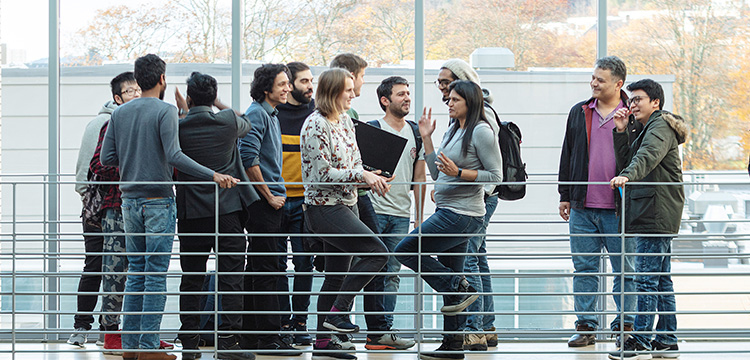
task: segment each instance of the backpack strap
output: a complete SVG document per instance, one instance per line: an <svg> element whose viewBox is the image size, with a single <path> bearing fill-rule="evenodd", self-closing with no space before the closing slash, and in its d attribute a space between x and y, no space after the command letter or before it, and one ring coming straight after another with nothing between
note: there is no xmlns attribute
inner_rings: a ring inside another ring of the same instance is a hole
<svg viewBox="0 0 750 360"><path fill-rule="evenodd" d="M489 103L485 101L484 104L484 106L490 109L494 115L495 117L495 119L498 125L498 128L502 127L502 125L499 116L495 110Z"/></svg>
<svg viewBox="0 0 750 360"><path fill-rule="evenodd" d="M380 129L381 127L379 120L372 120L367 122L367 124L368 124L375 127Z"/></svg>

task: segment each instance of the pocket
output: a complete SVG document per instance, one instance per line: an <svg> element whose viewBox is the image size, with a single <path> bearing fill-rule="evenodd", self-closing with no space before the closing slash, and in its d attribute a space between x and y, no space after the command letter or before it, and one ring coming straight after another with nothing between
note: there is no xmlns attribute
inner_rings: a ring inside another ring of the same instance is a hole
<svg viewBox="0 0 750 360"><path fill-rule="evenodd" d="M143 214L145 229L145 233L169 233L174 232L175 222L175 213L174 204L166 203L147 203L142 205L143 207Z"/></svg>
<svg viewBox="0 0 750 360"><path fill-rule="evenodd" d="M655 194L656 190L653 188L638 188L630 190L629 197L630 198L629 207L625 212L628 216L630 225L652 225L656 223L655 214Z"/></svg>

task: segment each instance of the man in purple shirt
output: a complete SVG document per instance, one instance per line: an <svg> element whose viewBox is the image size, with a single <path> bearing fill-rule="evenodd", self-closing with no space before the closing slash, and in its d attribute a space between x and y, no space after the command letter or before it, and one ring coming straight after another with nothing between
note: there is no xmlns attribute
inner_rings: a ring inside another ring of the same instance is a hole
<svg viewBox="0 0 750 360"><path fill-rule="evenodd" d="M574 105L569 112L560 162L559 182L581 182L575 185L561 184L558 188L560 195L559 214L564 220L569 221L570 243L575 272L573 280L574 306L577 313L576 332L568 342L568 346L576 348L595 344L595 331L598 327L597 296L580 294L599 292L599 275L589 275L601 272L600 265L601 250L606 249L610 254L610 263L615 274L613 284L614 300L619 313L609 326L613 332L632 330L634 316L635 304L635 296L624 296L624 304L620 304L621 296L617 293L623 290L629 292L634 291L633 277L616 275L622 271L633 272L634 256L623 256L622 252L633 253L635 248L631 239L624 239L626 248L622 248L622 238L617 236L619 219L615 209L615 194L606 183L616 171L612 134L614 113L625 106L627 95L621 90L627 74L625 65L618 57L611 56L597 59L591 80L592 98ZM633 140L643 126L632 120L628 125L628 132Z"/></svg>

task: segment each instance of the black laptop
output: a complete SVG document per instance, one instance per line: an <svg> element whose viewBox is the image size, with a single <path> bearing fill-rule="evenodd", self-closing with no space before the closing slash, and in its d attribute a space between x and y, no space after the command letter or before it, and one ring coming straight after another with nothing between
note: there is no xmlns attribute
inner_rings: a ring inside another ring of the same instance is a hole
<svg viewBox="0 0 750 360"><path fill-rule="evenodd" d="M363 169L371 171L378 170L382 171L381 175L387 177L391 177L394 172L407 143L407 139L361 121L353 120L356 133L356 138L363 162Z"/></svg>

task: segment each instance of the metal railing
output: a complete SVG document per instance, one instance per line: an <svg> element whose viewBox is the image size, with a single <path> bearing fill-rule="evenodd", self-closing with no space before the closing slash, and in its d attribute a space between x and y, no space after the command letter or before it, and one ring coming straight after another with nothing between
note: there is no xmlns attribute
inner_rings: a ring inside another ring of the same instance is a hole
<svg viewBox="0 0 750 360"><path fill-rule="evenodd" d="M45 175L13 175L2 176L3 211L0 223L0 343L8 341L10 346L0 348L0 355L40 351L19 349L16 344L25 341L62 342L71 332L74 314L103 315L102 311L78 312L74 301L78 293L75 288L86 253L82 246L79 220L69 214L50 220L47 206L48 186L69 187L74 181L49 181ZM554 195L558 181L529 181L527 198L518 202L501 202L489 226L486 239L490 272L479 274L491 276L494 292L483 294L494 297L495 311L473 313L496 316L495 327L502 342L529 341L562 342L572 334L576 313L573 308L573 270L571 256L588 254L572 253L568 247L569 235L566 224L556 214L557 198L539 200L533 196L536 191ZM674 294L677 298L677 338L695 341L750 341L750 249L750 220L738 217L721 220L706 220L696 217L683 220L682 231L673 238L672 271L676 291L658 295ZM398 272L379 272L378 275L398 275L402 278L400 291L382 293L399 295L392 328L405 336L414 336L420 345L432 343L443 334L440 307L444 293L435 292L421 278L422 273L403 268ZM600 281L599 290L588 294L597 296L597 310L586 314L597 315L599 327L595 332L599 341L624 332L610 331L608 325L612 316L644 313L619 311L612 304L612 296L638 295L640 292L610 291L614 277L637 276L637 272L613 273L607 270L610 256L635 257L637 252L599 253L601 271L574 275L597 277ZM182 273L177 262L180 253L176 247L172 252L170 269L167 273L167 299L160 337L171 340L179 331L179 279L184 274L222 275L222 272ZM315 280L309 295L313 298L308 313L308 333L313 335L331 332L315 330L315 319L328 313L315 310L315 299L325 272L295 272L289 260L287 272L262 274L287 276L312 275ZM748 186L746 203L750 204L750 181L738 171L736 180L684 182L686 189L704 188L708 185ZM682 354L723 353L731 354L750 352L740 346L729 346L719 351L714 348L683 350ZM692 232L688 229L717 223L732 224L735 230L730 233ZM487 353L494 354L545 354L566 353L574 350L547 351L530 349L526 351L504 350L502 346ZM352 311L356 323L364 326L361 293L357 292L357 300ZM88 346L84 349L56 349L49 352L103 352L101 348ZM196 313L215 318L228 312L214 308ZM228 292L220 291L216 290L196 293L217 299ZM189 332L217 336L218 325L215 320L213 329ZM632 235L653 236L620 232L606 235L618 237L623 242ZM291 290L268 292L262 294L285 296L299 293ZM210 263L216 263L216 250L189 255L208 255ZM299 235L278 232L274 234L246 234L251 237ZM219 232L217 219L214 250L225 235ZM403 352L419 353L427 350L419 345ZM264 334L259 330L242 330L235 334ZM278 252L287 258L310 253ZM430 234L435 238L467 234ZM425 219L433 213L427 200ZM422 237L421 227L416 227L413 236ZM197 182L185 183L175 182L179 185L214 184ZM349 255L389 255L393 254L353 253ZM252 290L231 294L256 295ZM279 311L280 315L299 314L292 311ZM222 254L256 256L243 252ZM50 224L56 224L57 231L48 231ZM100 291L86 294L101 295L112 293ZM175 232L175 240L181 235L198 235ZM318 252L317 256L342 254ZM103 331L92 330L89 334L96 336ZM736 207L742 208L741 192ZM88 275L103 275L112 273L92 272ZM429 275L451 275L455 273L433 273ZM388 234L399 238L409 234ZM383 332L363 330L362 334ZM476 255L466 252L449 255ZM323 235L355 237L363 235ZM244 277L259 273L243 272ZM256 310L245 314L263 314ZM370 352L359 347L356 352ZM586 353L607 353L601 350ZM697 177L692 172L685 177ZM469 333L461 329L456 334Z"/></svg>

